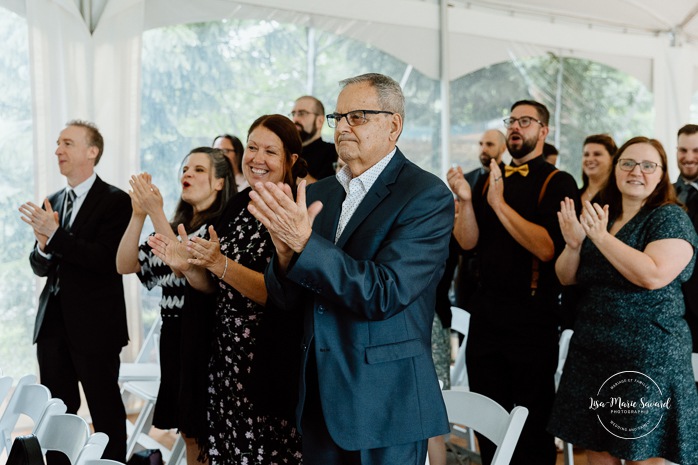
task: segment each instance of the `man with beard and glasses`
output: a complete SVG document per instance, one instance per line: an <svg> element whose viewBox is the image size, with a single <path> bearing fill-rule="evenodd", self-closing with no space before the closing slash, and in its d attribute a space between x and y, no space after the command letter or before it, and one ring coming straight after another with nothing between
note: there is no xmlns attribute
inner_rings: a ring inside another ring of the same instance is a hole
<svg viewBox="0 0 698 465"><path fill-rule="evenodd" d="M698 232L698 125L692 124L686 124L678 131L677 152L677 160L680 176L674 184L679 199L686 206L687 212ZM698 271L694 271L693 275L683 286L686 305L686 313L685 318L690 328L693 339L693 352L698 352Z"/></svg>
<svg viewBox="0 0 698 465"><path fill-rule="evenodd" d="M325 120L324 107L321 101L312 96L307 95L298 98L295 103L290 115L299 132L302 141L303 149L301 156L306 162L308 166L308 175L305 180L310 183L335 174L334 164L338 158L334 144L323 141L321 137L321 130Z"/></svg>
<svg viewBox="0 0 698 465"><path fill-rule="evenodd" d="M511 462L515 465L527 464L552 465L557 461L553 436L545 431L554 398L554 373L556 369L558 348L558 306L561 287L555 274L554 262L565 246L558 222L557 213L563 200L568 196L579 206L577 186L572 176L558 170L543 159L543 145L548 132L549 111L539 102L524 100L513 104L510 117L504 120L507 130L507 147L513 161L507 166L491 160L489 176L483 178L471 189L458 168L452 168L448 174L449 185L459 201L460 209L455 221L454 234L462 247L467 250L476 246L480 257L480 285L470 302L471 319L466 351L466 362L471 389L495 400L508 410L518 405L529 408L529 415ZM492 443L480 436L483 464L490 463L495 449Z"/></svg>

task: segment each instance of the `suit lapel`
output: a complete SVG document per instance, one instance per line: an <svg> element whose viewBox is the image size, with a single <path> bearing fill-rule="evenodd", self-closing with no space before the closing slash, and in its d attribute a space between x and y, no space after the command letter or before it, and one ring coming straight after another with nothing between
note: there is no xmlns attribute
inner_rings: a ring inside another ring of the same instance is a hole
<svg viewBox="0 0 698 465"><path fill-rule="evenodd" d="M407 160L398 148L390 163L385 168L364 198L348 222L337 242L337 246L342 247L345 245L348 239L367 217L391 192L389 186L395 182L399 173ZM334 230L335 232L339 216L338 211ZM338 210L341 212L341 206Z"/></svg>
<svg viewBox="0 0 698 465"><path fill-rule="evenodd" d="M319 216L313 224L313 229L323 237L333 241L335 236L341 211L341 205L345 196L344 190L339 182L335 180L327 189L318 190L317 192L311 191L314 195L312 201L318 200L322 201L324 207ZM340 208L329 209L330 205L339 205Z"/></svg>
<svg viewBox="0 0 698 465"><path fill-rule="evenodd" d="M97 176L96 180L88 192L83 203L78 211L76 216L71 226L70 231L75 234L90 216L92 212L97 205L100 198L101 198L101 194L105 187L105 183Z"/></svg>

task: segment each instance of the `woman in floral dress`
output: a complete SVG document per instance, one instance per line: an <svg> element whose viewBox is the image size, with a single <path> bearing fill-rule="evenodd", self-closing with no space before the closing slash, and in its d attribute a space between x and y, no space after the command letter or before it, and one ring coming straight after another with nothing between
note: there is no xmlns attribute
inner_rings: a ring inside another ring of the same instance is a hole
<svg viewBox="0 0 698 465"><path fill-rule="evenodd" d="M301 445L292 412L293 390L298 380L294 375L298 344L293 343L297 321L279 325L280 316L265 306L267 298L263 272L272 257L274 247L268 232L248 211L249 187L232 199L217 225L209 229L209 239L191 238L185 245L157 235L152 241L154 248L170 263L181 270L195 289L217 293L212 356L209 365L209 456L214 464L301 464ZM257 119L251 126L243 159L243 172L251 187L260 182L284 182L294 187L296 178L305 176L305 165L297 160L302 147L296 128L288 118L280 115L266 115ZM279 405L275 395L289 401L284 405ZM275 358L278 363L265 363ZM274 395L269 388L273 382ZM266 397L259 392L273 394Z"/></svg>

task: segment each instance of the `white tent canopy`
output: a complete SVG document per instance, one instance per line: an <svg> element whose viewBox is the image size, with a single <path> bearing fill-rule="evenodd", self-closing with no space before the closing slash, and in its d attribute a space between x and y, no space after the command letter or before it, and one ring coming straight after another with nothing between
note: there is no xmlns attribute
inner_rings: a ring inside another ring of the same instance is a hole
<svg viewBox="0 0 698 465"><path fill-rule="evenodd" d="M114 183L121 184L139 167L140 76L141 36L144 30L182 23L209 21L225 18L256 18L318 27L364 41L405 61L426 75L447 82L486 66L520 57L552 53L559 56L585 58L604 63L634 75L654 93L655 137L672 145L676 129L688 121L691 99L697 87L698 5L686 0L595 0L581 3L567 0L530 0L525 3L511 0L451 0L446 7L436 0L354 0L351 5L317 0L242 0L0 0L0 5L26 18L29 28L36 161L51 153L55 136L66 121L77 115L99 122L111 151L122 156L105 159L99 173ZM63 184L54 163L37 163L37 196L42 196ZM448 166L446 150L442 166Z"/></svg>
<svg viewBox="0 0 698 465"><path fill-rule="evenodd" d="M227 18L261 19L312 26L369 43L400 59L431 78L442 80L442 101L448 102L449 82L478 69L512 59L549 53L559 56L590 59L618 68L642 81L654 95L655 124L653 136L672 148L677 129L688 121L692 96L698 86L696 69L698 62L698 6L689 0L589 0L583 3L569 0L452 0L442 3L437 0L357 0L347 3L318 0L49 0L0 0L0 5L27 19L29 33L35 161L35 198L39 199L65 185L52 156L56 137L66 121L78 117L98 122L111 156L104 158L98 167L99 174L110 183L126 188L126 180L140 168L140 106L142 35L145 30L183 23L211 21ZM448 105L442 105L442 172L449 166L448 141ZM128 280L127 296L130 308L139 308L136 279ZM671 177L676 178L676 163L670 163ZM131 335L138 334L139 328L132 326Z"/></svg>

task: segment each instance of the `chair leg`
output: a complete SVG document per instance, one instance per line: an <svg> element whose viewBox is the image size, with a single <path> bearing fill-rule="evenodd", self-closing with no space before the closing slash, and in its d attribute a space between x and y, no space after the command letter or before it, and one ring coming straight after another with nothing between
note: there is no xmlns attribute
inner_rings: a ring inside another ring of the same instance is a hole
<svg viewBox="0 0 698 465"><path fill-rule="evenodd" d="M567 442L563 442L563 446L564 464L567 465L574 465L574 457L573 448L572 444L571 444Z"/></svg>

